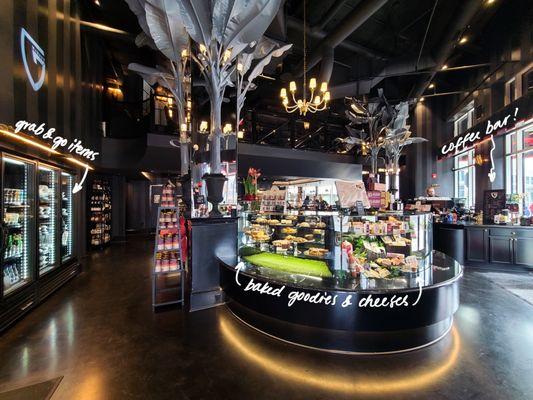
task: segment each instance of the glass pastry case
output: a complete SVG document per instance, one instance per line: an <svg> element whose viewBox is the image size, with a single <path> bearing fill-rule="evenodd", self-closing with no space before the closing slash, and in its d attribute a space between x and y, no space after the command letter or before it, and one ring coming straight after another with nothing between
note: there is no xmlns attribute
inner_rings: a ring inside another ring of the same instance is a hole
<svg viewBox="0 0 533 400"><path fill-rule="evenodd" d="M239 255L244 263L264 268L262 274L269 274L268 269L287 274L288 278L295 274L317 278L334 278L341 286L350 287L361 283L353 281L359 277L381 279L388 279L411 275L429 264L426 260L431 251L432 224L430 214L420 214L386 213L361 216L345 216L334 213L309 212L297 214L270 214L244 213L240 220L239 239Z"/></svg>
<svg viewBox="0 0 533 400"><path fill-rule="evenodd" d="M389 353L413 350L432 344L446 336L452 326L453 316L459 305L459 280L462 275L462 265L442 253L432 250L432 216L428 213L381 213L370 215L343 215L332 213L313 212L293 214L264 214L244 213L240 219L238 258L219 256L220 285L224 292L227 307L239 319L258 330L289 343L341 353Z"/></svg>

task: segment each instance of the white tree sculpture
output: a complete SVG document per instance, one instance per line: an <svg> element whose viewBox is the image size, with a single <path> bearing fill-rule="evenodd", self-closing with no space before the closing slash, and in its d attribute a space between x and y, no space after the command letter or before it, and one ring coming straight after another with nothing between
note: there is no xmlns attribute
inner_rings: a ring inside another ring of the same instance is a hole
<svg viewBox="0 0 533 400"><path fill-rule="evenodd" d="M248 47L253 46L259 41L277 13L282 0L127 0L132 10L137 16L144 32L152 38L156 46L171 60L178 60L171 57L182 54L175 51L187 36L182 34L183 28L196 44L196 49L189 54L198 65L201 73L206 82L206 88L210 99L211 113L210 136L211 174L221 173L220 150L220 141L222 134L222 118L221 113L222 103L227 86L235 86L232 81L236 67L236 57ZM139 42L147 42L146 38L140 37ZM154 9L164 12L164 16L158 14ZM253 80L248 78L248 84Z"/></svg>
<svg viewBox="0 0 533 400"><path fill-rule="evenodd" d="M217 174L221 173L220 150L220 140L222 133L222 102L227 86L234 86L232 80L233 75L236 70L236 57L249 46L253 46L259 41L278 11L282 0L167 0L174 1L178 4L185 27L192 39L197 45L198 53L191 52L192 59L198 64L201 73L207 83L206 88L210 99L211 111L210 137L211 173Z"/></svg>
<svg viewBox="0 0 533 400"><path fill-rule="evenodd" d="M237 91L236 112L236 131L238 131L238 126L240 121L240 117L246 96L249 90L253 90L257 87L252 82L262 73L264 69L271 61L273 57L280 57L293 46L291 43L278 48L278 43L263 36L257 45L249 47L250 51L244 51L238 56L236 69L237 71L236 87ZM254 60L259 60L254 66L250 73L246 76L251 67Z"/></svg>

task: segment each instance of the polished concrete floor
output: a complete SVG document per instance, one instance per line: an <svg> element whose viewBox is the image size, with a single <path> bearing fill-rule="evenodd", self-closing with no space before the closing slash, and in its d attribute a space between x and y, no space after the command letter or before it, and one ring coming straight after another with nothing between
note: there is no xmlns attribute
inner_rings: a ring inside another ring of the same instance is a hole
<svg viewBox="0 0 533 400"><path fill-rule="evenodd" d="M24 385L64 376L52 400L105 399L382 399L533 399L533 306L477 273L467 271L461 284L461 302L452 332L436 345L414 352L392 356L371 356L363 357L336 355L298 348L263 336L240 324L222 307L187 315L178 310L154 314L151 308L150 269L152 241L133 237L128 244L118 244L90 257L83 273L0 337L0 392Z"/></svg>

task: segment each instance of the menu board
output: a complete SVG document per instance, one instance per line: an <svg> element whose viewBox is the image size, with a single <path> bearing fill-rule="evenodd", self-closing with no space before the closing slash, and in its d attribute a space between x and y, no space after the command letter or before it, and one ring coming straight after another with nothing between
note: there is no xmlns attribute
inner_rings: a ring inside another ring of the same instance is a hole
<svg viewBox="0 0 533 400"><path fill-rule="evenodd" d="M357 201L361 201L365 209L366 208L370 208L370 204L367 195L364 184L362 181L349 182L345 181L336 181L335 183L340 204L342 208L350 208L355 206Z"/></svg>
<svg viewBox="0 0 533 400"><path fill-rule="evenodd" d="M273 190L263 191L260 194L260 212L284 212L286 203L286 190L271 189Z"/></svg>
<svg viewBox="0 0 533 400"><path fill-rule="evenodd" d="M484 192L483 205L483 223L494 223L494 216L499 213L506 208L506 197L505 190L487 190Z"/></svg>

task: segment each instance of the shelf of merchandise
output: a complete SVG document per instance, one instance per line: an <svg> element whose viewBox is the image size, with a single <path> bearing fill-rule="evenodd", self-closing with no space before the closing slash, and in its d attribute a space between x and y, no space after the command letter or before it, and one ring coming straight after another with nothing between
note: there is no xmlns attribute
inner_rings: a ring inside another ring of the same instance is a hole
<svg viewBox="0 0 533 400"><path fill-rule="evenodd" d="M184 275L184 268L182 246L182 240L180 228L180 216L178 207L159 207L158 210L153 262L152 279L152 303L154 310L158 307L184 303L184 286L185 282ZM176 268L171 268L167 266L168 269L164 270L162 265L158 266L157 259L165 253L172 252L177 253ZM165 235L176 235L179 245L168 248L159 248L159 239ZM175 226L170 228L161 226L162 213L173 213L176 217L174 223ZM178 285L169 287L161 287L159 280L165 279L179 275ZM159 301L159 294L168 292L177 292L178 296L176 299Z"/></svg>
<svg viewBox="0 0 533 400"><path fill-rule="evenodd" d="M111 240L111 188L109 182L103 179L95 179L92 184L89 202L89 209L90 215L89 219L90 225L90 243L92 248L99 248L108 245Z"/></svg>

